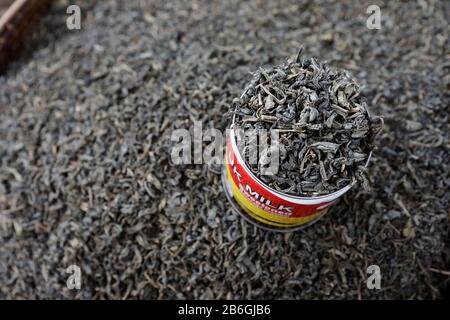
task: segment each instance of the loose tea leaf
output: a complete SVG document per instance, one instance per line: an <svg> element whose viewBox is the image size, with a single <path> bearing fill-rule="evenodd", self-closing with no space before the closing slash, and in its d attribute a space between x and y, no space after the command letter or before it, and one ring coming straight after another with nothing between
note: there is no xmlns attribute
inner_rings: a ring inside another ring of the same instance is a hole
<svg viewBox="0 0 450 320"><path fill-rule="evenodd" d="M317 62L314 58L300 59L300 51L294 61L289 61L283 65L257 71L239 99L233 105L236 116L234 126L237 130L274 130L280 133L280 140L284 149L289 150L280 157L281 166L276 178L262 173L259 165L246 159L253 172L271 187L295 195L317 195L331 193L358 179L364 188L368 188L366 172L361 164L366 163L373 147L374 138L380 131L383 123L381 117L370 117L366 105L360 94L359 84L346 72L333 69L324 63ZM240 143L241 148L246 143Z"/></svg>

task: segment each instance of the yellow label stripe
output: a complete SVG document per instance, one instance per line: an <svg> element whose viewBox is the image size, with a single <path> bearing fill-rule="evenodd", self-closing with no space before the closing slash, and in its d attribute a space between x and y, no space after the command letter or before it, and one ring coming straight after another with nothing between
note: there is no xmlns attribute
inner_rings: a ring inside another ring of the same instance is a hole
<svg viewBox="0 0 450 320"><path fill-rule="evenodd" d="M314 214L308 216L302 217L287 217L275 214L268 212L263 209L258 207L243 194L239 188L235 183L232 177L228 166L226 166L227 175L227 179L231 187L233 195L235 199L239 204L250 216L259 221L263 223L281 227L292 226L296 226L304 224L309 222L317 218L324 213L326 209L321 210Z"/></svg>
<svg viewBox="0 0 450 320"><path fill-rule="evenodd" d="M280 223L275 222L271 220L269 220L254 214L249 208L237 198L236 199L236 200L241 207L253 218L262 223L280 227L288 227L292 226L292 224Z"/></svg>

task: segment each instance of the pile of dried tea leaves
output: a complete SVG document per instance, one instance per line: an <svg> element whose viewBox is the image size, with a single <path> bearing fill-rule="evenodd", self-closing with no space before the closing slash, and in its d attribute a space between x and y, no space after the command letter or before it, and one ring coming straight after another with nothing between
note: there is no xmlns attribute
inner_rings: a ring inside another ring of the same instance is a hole
<svg viewBox="0 0 450 320"><path fill-rule="evenodd" d="M368 30L366 9L373 2L319 1L193 1L139 0L81 1L82 30L66 30L67 6L74 1L60 0L53 7L27 42L22 56L0 80L0 298L155 299L245 299L412 299L443 298L448 294L450 173L449 154L450 122L448 44L448 1L386 1L382 6L382 29ZM348 71L361 82L362 95L367 98L370 113L382 116L386 124L377 139L369 168L371 191L353 187L318 223L299 232L283 235L258 229L233 213L222 189L220 172L205 165L174 165L171 160L171 136L175 129L191 129L195 121L201 121L204 129L215 128L225 131L230 122L224 116L251 78L250 71L279 64L287 57L293 56L302 44L307 56L316 56ZM367 288L367 267L378 264L381 271L381 290ZM81 290L70 290L66 285L71 264L81 267Z"/></svg>
<svg viewBox="0 0 450 320"><path fill-rule="evenodd" d="M276 190L295 195L318 195L331 193L339 190L359 179L367 189L366 163L372 151L374 137L381 131L382 121L380 117L370 117L365 103L361 97L359 85L347 72L333 69L323 62L317 62L314 58L300 59L301 50L295 59L282 65L265 69L261 68L255 72L251 81L233 107L235 116L234 128L257 133L260 129L278 133L279 145L279 166L277 172L266 175L260 170L266 160L263 155L254 164L246 158L246 163L259 178ZM264 148L257 149L261 155L267 154L267 149L275 147L269 141ZM245 149L245 143L237 143L243 153ZM257 143L258 139L251 139Z"/></svg>

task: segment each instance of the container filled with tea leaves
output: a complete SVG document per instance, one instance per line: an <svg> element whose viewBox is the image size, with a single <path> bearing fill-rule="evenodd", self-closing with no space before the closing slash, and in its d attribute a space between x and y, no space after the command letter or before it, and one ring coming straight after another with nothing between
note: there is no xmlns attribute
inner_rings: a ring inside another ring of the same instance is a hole
<svg viewBox="0 0 450 320"><path fill-rule="evenodd" d="M372 153L374 140L382 127L382 119L369 114L366 103L360 93L360 85L347 72L335 69L313 58L302 59L299 53L295 58L280 66L256 71L240 98L233 100L233 119L227 144L226 161L223 180L227 196L235 209L248 220L262 227L273 230L286 231L296 230L317 221L337 199L354 186L368 188L367 166Z"/></svg>

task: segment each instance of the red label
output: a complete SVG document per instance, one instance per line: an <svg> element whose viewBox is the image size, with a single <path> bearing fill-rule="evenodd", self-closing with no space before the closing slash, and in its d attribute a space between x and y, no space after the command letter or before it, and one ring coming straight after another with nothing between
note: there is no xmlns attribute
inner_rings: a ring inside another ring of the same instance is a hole
<svg viewBox="0 0 450 320"><path fill-rule="evenodd" d="M323 202L316 204L300 204L292 202L282 198L261 186L262 182L259 182L245 170L242 163L240 163L238 158L234 152L230 138L228 142L226 154L227 160L227 166L233 180L243 195L256 206L270 213L281 216L288 217L305 217L316 213L320 210L333 202Z"/></svg>

